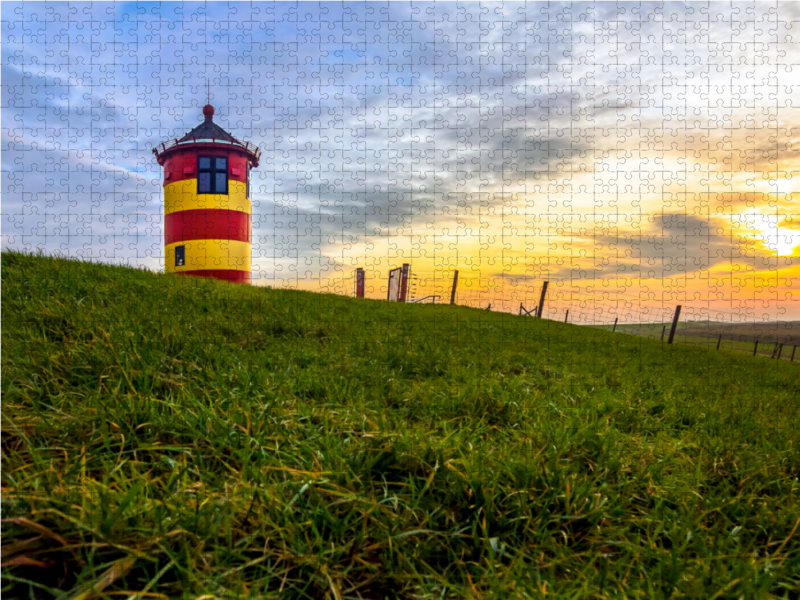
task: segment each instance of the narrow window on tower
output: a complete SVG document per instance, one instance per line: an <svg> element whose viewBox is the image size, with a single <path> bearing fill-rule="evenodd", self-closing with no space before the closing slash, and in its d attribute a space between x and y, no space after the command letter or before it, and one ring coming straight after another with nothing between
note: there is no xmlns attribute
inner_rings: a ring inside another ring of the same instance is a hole
<svg viewBox="0 0 800 600"><path fill-rule="evenodd" d="M208 193L217 194L228 194L228 189L227 158L221 157L198 157L198 194Z"/></svg>
<svg viewBox="0 0 800 600"><path fill-rule="evenodd" d="M175 247L175 267L185 266L185 245Z"/></svg>
<svg viewBox="0 0 800 600"><path fill-rule="evenodd" d="M227 158L215 158L215 193L222 194L228 194L228 181Z"/></svg>
<svg viewBox="0 0 800 600"><path fill-rule="evenodd" d="M249 199L251 198L250 193L250 165L248 164L246 168L246 198Z"/></svg>
<svg viewBox="0 0 800 600"><path fill-rule="evenodd" d="M211 193L211 158L207 157L199 157L198 162L198 193Z"/></svg>

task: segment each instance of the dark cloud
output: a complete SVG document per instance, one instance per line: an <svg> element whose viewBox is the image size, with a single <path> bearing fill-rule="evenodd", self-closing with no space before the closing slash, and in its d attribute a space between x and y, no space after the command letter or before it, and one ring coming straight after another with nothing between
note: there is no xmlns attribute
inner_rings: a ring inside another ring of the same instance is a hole
<svg viewBox="0 0 800 600"><path fill-rule="evenodd" d="M760 231L741 232L741 223L714 217L705 218L693 215L665 213L649 217L637 231L620 227L611 235L606 228L593 235L589 233L567 234L575 240L587 242L582 246L589 251L582 256L573 250L572 264L550 273L556 279L582 279L613 276L632 276L649 279L661 279L708 269L721 265L747 265L754 270L775 270L800 264L800 257L776 257L760 240ZM574 248L582 247L579 242Z"/></svg>

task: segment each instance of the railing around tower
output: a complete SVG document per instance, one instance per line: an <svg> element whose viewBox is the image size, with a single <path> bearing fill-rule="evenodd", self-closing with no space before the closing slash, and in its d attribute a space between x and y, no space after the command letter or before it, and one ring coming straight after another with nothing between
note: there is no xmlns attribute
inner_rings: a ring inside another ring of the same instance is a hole
<svg viewBox="0 0 800 600"><path fill-rule="evenodd" d="M178 145L182 145L198 143L206 143L229 144L236 147L242 148L254 154L257 160L260 158L261 150L258 146L252 143L239 141L232 142L227 140L212 138L196 139L194 138L190 140L180 141L176 139L166 141L159 144L152 149L153 154L157 156L165 151Z"/></svg>

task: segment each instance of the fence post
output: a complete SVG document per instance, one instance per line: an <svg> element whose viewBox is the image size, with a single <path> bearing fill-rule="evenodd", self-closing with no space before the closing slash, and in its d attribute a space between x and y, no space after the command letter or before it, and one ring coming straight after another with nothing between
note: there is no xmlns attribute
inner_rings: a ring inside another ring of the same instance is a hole
<svg viewBox="0 0 800 600"><path fill-rule="evenodd" d="M782 352L783 346L781 343L778 349L776 359L780 360Z"/></svg>
<svg viewBox="0 0 800 600"><path fill-rule="evenodd" d="M778 350L779 342L776 342L774 347L773 352L771 356L772 359L775 359Z"/></svg>
<svg viewBox="0 0 800 600"><path fill-rule="evenodd" d="M485 310L490 311L491 311L492 304L490 302L489 304Z"/></svg>
<svg viewBox="0 0 800 600"><path fill-rule="evenodd" d="M664 337L666 329L666 325L665 324L662 328L661 341L663 342Z"/></svg>
<svg viewBox="0 0 800 600"><path fill-rule="evenodd" d="M756 356L758 345L758 339L756 339L755 342L754 347L753 356Z"/></svg>
<svg viewBox="0 0 800 600"><path fill-rule="evenodd" d="M450 303L452 305L456 304L455 303L456 290L458 281L458 270L455 270L453 280L451 292Z"/></svg>
<svg viewBox="0 0 800 600"><path fill-rule="evenodd" d="M520 305L518 315L522 316L521 315L523 310L523 305L521 302Z"/></svg>
<svg viewBox="0 0 800 600"><path fill-rule="evenodd" d="M356 297L363 299L364 295L365 273L363 268L357 268L356 273Z"/></svg>
<svg viewBox="0 0 800 600"><path fill-rule="evenodd" d="M618 321L618 316L615 320L614 325L612 329L612 332L615 332Z"/></svg>
<svg viewBox="0 0 800 600"><path fill-rule="evenodd" d="M794 362L794 358L796 349L797 349L797 345L794 345L793 348L791 356L791 358L790 362Z"/></svg>
<svg viewBox="0 0 800 600"><path fill-rule="evenodd" d="M718 350L720 349L720 345L722 337L722 334L720 334L718 338L718 341L716 346L716 350Z"/></svg>
<svg viewBox="0 0 800 600"><path fill-rule="evenodd" d="M542 318L544 306L545 299L549 281L544 281L539 305L538 316L540 318Z"/></svg>
<svg viewBox="0 0 800 600"><path fill-rule="evenodd" d="M564 323L567 323L569 314L569 309L567 309L566 312Z"/></svg>
<svg viewBox="0 0 800 600"><path fill-rule="evenodd" d="M677 305L674 316L668 341L668 344L672 344L673 342L677 326L681 310L681 305Z"/></svg>

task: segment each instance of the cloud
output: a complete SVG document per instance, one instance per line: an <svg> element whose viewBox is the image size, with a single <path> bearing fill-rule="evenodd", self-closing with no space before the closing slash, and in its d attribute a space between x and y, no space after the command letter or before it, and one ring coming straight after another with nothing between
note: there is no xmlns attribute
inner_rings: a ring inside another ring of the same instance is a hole
<svg viewBox="0 0 800 600"><path fill-rule="evenodd" d="M786 20L798 10L790 6L753 8L752 20L714 13L712 19L692 5L573 5L446 3L425 5L239 4L85 5L4 4L2 85L3 247L56 248L103 260L155 261L161 245L161 173L149 150L156 143L182 135L198 123L209 80L218 122L233 134L262 147L262 162L255 174L254 264L265 272L276 265L322 274L333 258L346 265L348 252L394 244L407 253L438 253L433 233L501 239L470 258L496 274L488 260L507 261L504 228L518 229L512 260L557 277L625 276L664 277L743 261L755 268L779 268L757 236L716 217L685 216L705 207L711 216L769 206L786 220L794 208L786 196L770 196L757 185L779 165L784 179L797 172L792 88L781 83L800 56ZM619 226L619 234L570 235L547 215L588 217L617 210L619 222L634 214L653 217L638 230ZM755 28L766 19L785 36L754 51L729 39L758 39ZM719 70L720 47L733 57ZM752 180L748 187L732 180L741 174Z"/></svg>

